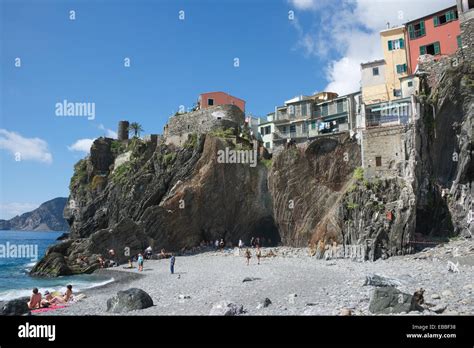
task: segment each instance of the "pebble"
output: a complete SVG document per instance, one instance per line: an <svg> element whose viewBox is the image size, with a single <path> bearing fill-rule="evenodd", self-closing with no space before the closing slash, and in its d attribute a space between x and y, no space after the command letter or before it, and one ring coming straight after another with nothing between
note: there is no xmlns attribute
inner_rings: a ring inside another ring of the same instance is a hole
<svg viewBox="0 0 474 348"><path fill-rule="evenodd" d="M440 299L440 295L435 293L436 294L432 294L431 297L433 299Z"/></svg>

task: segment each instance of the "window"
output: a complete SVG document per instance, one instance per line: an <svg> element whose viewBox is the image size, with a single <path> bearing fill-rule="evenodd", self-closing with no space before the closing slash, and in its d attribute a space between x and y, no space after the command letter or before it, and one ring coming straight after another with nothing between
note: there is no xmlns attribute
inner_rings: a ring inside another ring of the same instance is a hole
<svg viewBox="0 0 474 348"><path fill-rule="evenodd" d="M426 35L425 29L425 25L424 21L420 21L420 22L412 24L411 23L408 27L409 35L410 39L415 39Z"/></svg>
<svg viewBox="0 0 474 348"><path fill-rule="evenodd" d="M377 156L376 158L375 156L376 166L377 167L383 166L382 165L382 158L381 156Z"/></svg>
<svg viewBox="0 0 474 348"><path fill-rule="evenodd" d="M402 74L407 72L407 64L403 64L401 65L396 65L396 69L398 74Z"/></svg>
<svg viewBox="0 0 474 348"><path fill-rule="evenodd" d="M458 36L457 37L457 42L458 48L462 48L462 40L460 35Z"/></svg>
<svg viewBox="0 0 474 348"><path fill-rule="evenodd" d="M379 74L379 69L380 68L376 67L372 69L373 76L378 76Z"/></svg>
<svg viewBox="0 0 474 348"><path fill-rule="evenodd" d="M296 133L296 125L292 124L294 125L290 125L290 133Z"/></svg>
<svg viewBox="0 0 474 348"><path fill-rule="evenodd" d="M308 104L303 104L301 107L301 112L302 116L307 116L307 109L306 105Z"/></svg>
<svg viewBox="0 0 474 348"><path fill-rule="evenodd" d="M413 87L413 81L408 81L407 85L409 86L407 87Z"/></svg>
<svg viewBox="0 0 474 348"><path fill-rule="evenodd" d="M439 42L435 42L435 43L428 45L424 46L420 46L420 55L427 54L433 55L437 55L441 53L440 44Z"/></svg>
<svg viewBox="0 0 474 348"><path fill-rule="evenodd" d="M327 116L328 114L328 104L323 104L321 108L321 116Z"/></svg>
<svg viewBox="0 0 474 348"><path fill-rule="evenodd" d="M452 21L456 20L458 17L457 11L453 10L451 10L441 15L433 17L434 27L439 26Z"/></svg>
<svg viewBox="0 0 474 348"><path fill-rule="evenodd" d="M209 98L208 101L208 106L210 106L214 105L214 99Z"/></svg>
<svg viewBox="0 0 474 348"><path fill-rule="evenodd" d="M311 129L314 130L316 129L316 121L314 120L312 121L311 122Z"/></svg>
<svg viewBox="0 0 474 348"><path fill-rule="evenodd" d="M265 148L268 148L266 149L270 148L270 142L266 142L265 144Z"/></svg>
<svg viewBox="0 0 474 348"><path fill-rule="evenodd" d="M468 3L467 6L469 8L464 10L467 11L469 9L474 9L474 0L468 0Z"/></svg>
<svg viewBox="0 0 474 348"><path fill-rule="evenodd" d="M288 127L284 126L282 128L282 133L285 134L287 133L287 128Z"/></svg>
<svg viewBox="0 0 474 348"><path fill-rule="evenodd" d="M389 40L388 43L388 48L390 52L392 50L403 49L405 45L404 43L404 39L402 38L394 40Z"/></svg>
<svg viewBox="0 0 474 348"><path fill-rule="evenodd" d="M402 92L401 89L394 89L393 92L394 97L400 97L402 96Z"/></svg>
<svg viewBox="0 0 474 348"><path fill-rule="evenodd" d="M344 112L344 100L338 100L336 104L337 106L337 113L341 113Z"/></svg>
<svg viewBox="0 0 474 348"><path fill-rule="evenodd" d="M267 126L266 129L266 134L271 134L271 126Z"/></svg>

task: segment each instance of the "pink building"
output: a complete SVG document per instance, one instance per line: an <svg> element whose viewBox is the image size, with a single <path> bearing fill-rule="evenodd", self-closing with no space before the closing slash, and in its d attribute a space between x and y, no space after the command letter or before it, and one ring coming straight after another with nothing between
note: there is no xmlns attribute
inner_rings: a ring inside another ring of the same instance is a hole
<svg viewBox="0 0 474 348"><path fill-rule="evenodd" d="M460 24L458 18L458 14L456 5L451 7L423 17L409 22L405 24L406 28L406 41L408 44L408 66L410 74L414 72L418 64L417 60L420 55L429 54L436 56L454 54L461 45L460 32Z"/></svg>
<svg viewBox="0 0 474 348"><path fill-rule="evenodd" d="M204 109L211 106L231 104L229 105L235 105L240 108L245 113L245 101L239 98L235 97L223 92L210 92L208 93L204 93L200 95L198 100L200 108Z"/></svg>

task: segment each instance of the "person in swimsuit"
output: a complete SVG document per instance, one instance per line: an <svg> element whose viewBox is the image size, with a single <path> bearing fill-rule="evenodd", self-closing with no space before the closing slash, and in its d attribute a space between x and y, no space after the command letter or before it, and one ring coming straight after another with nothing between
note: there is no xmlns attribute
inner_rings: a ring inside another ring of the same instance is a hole
<svg viewBox="0 0 474 348"><path fill-rule="evenodd" d="M40 308L41 302L42 297L37 288L35 288L31 291L33 292L28 303L28 308L31 309L35 309Z"/></svg>
<svg viewBox="0 0 474 348"><path fill-rule="evenodd" d="M52 299L51 303L66 303L70 301L72 297L73 293L72 289L72 285L67 285L67 289L64 295L62 296L57 296Z"/></svg>
<svg viewBox="0 0 474 348"><path fill-rule="evenodd" d="M142 254L140 254L142 253L138 254L138 271L143 271L143 267L144 259Z"/></svg>
<svg viewBox="0 0 474 348"><path fill-rule="evenodd" d="M245 256L247 260L247 264L248 266L251 258L251 253L249 249L247 247L245 254Z"/></svg>

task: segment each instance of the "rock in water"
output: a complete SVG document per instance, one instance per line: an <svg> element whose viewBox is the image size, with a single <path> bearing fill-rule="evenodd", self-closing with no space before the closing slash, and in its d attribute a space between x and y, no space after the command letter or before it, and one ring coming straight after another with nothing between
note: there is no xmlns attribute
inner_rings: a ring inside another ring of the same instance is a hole
<svg viewBox="0 0 474 348"><path fill-rule="evenodd" d="M364 285L365 286L369 285L379 287L396 287L401 285L400 281L396 279L383 276L375 274L370 274L368 275L367 275L365 280Z"/></svg>
<svg viewBox="0 0 474 348"><path fill-rule="evenodd" d="M27 303L29 299L28 297L24 297L24 298L15 299L4 303L3 304L0 311L0 315L6 316L7 315L22 315L29 314L30 312Z"/></svg>
<svg viewBox="0 0 474 348"><path fill-rule="evenodd" d="M243 306L227 301L221 301L219 302L214 304L210 312L210 315L217 316L235 316L244 313Z"/></svg>
<svg viewBox="0 0 474 348"><path fill-rule="evenodd" d="M144 309L153 306L153 301L151 297L144 291L140 289L136 288L132 288L124 291L119 291L116 296L111 298L107 300L107 312L120 313L128 312L134 310Z"/></svg>
<svg viewBox="0 0 474 348"><path fill-rule="evenodd" d="M417 306L412 295L404 293L393 287L384 287L380 288L376 288L372 296L369 307L369 312L376 314L385 314L400 313L404 312L407 313L414 310L422 311L421 307Z"/></svg>

